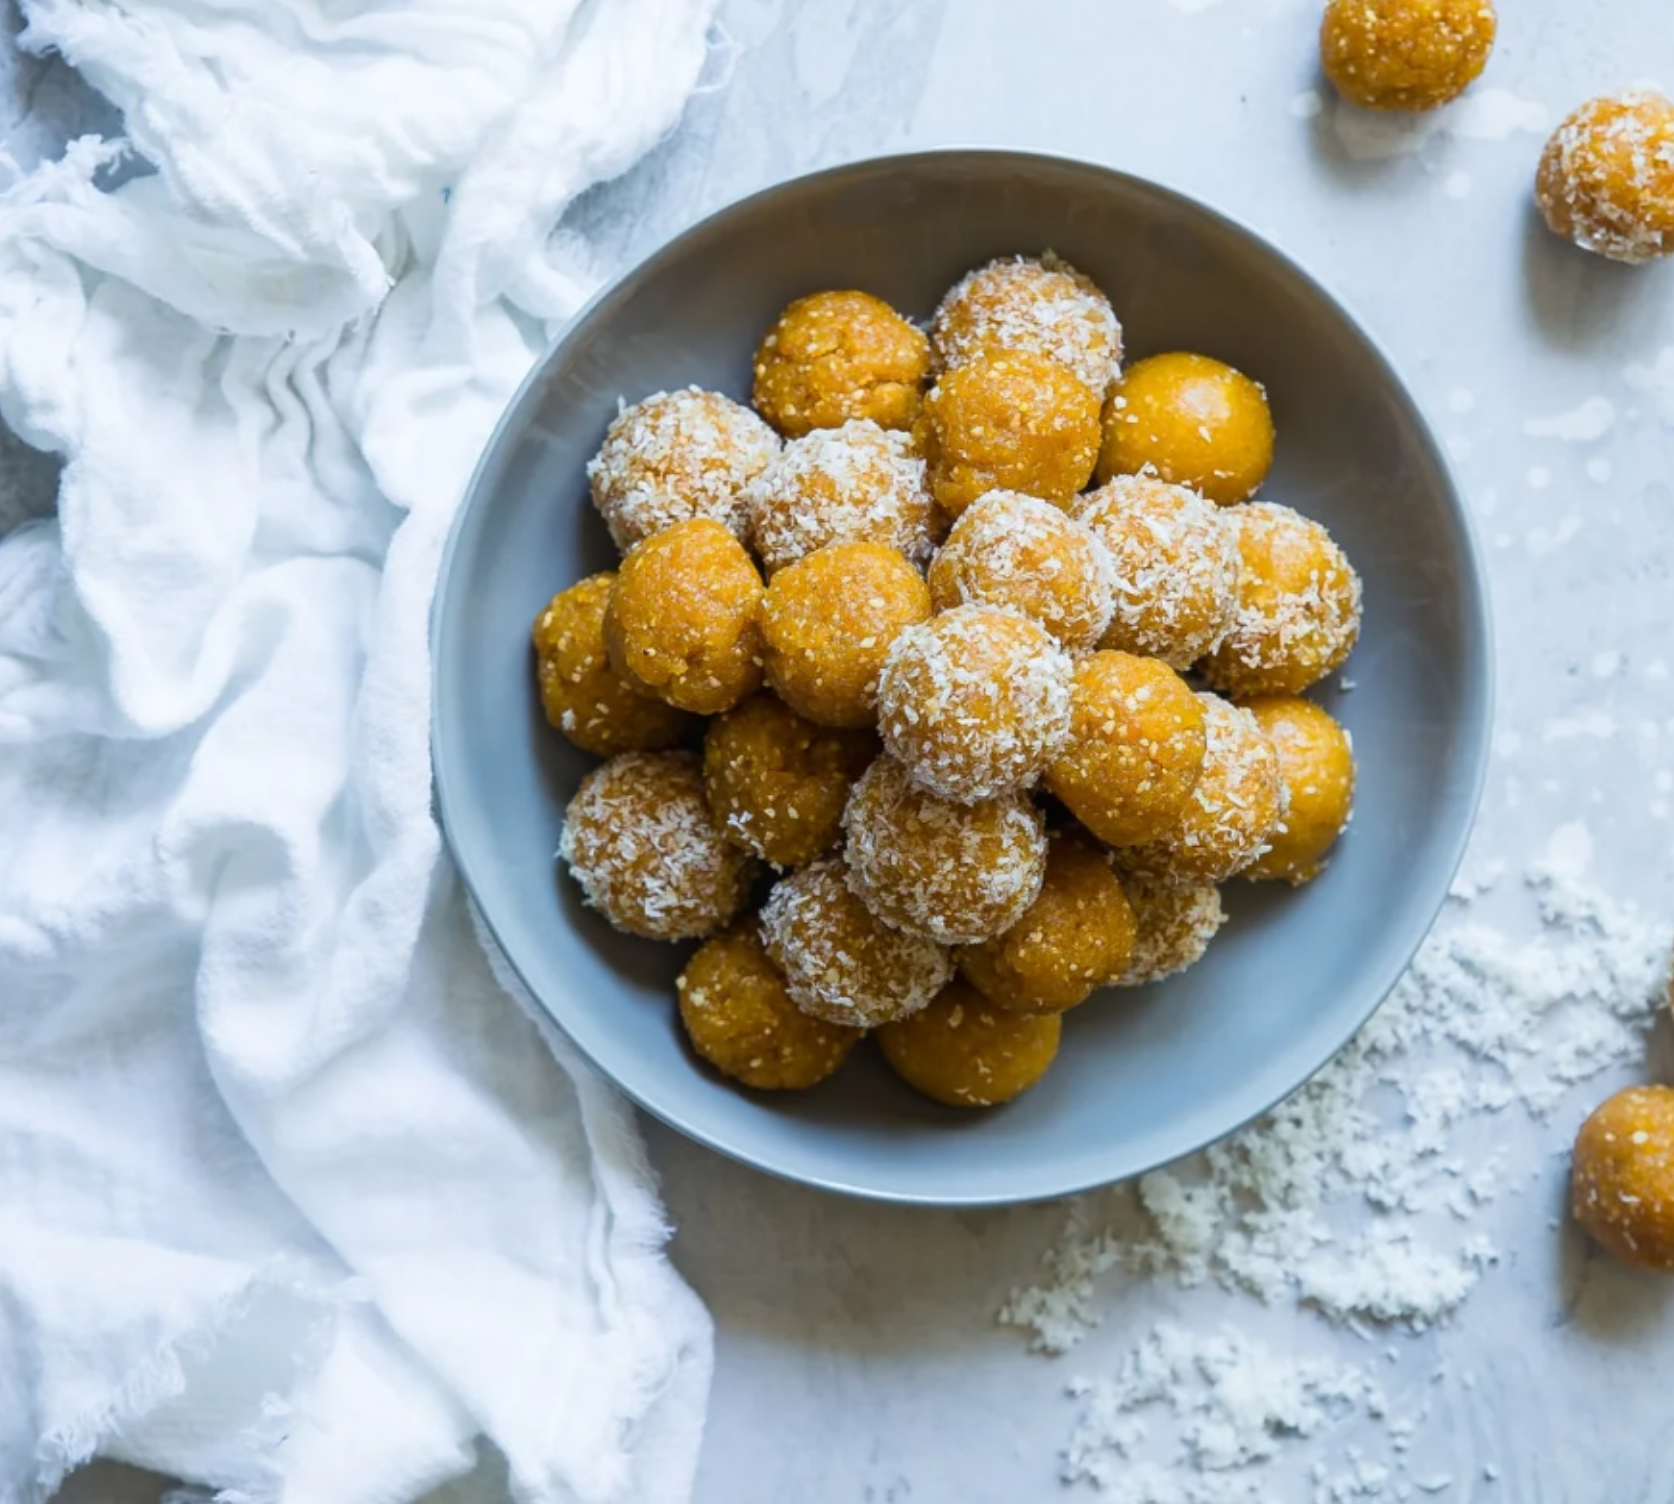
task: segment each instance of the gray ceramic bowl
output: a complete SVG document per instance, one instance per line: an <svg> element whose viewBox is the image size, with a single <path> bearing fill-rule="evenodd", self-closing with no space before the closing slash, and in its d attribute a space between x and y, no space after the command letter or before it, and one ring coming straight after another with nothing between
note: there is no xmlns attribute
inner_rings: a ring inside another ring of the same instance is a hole
<svg viewBox="0 0 1674 1504"><path fill-rule="evenodd" d="M725 209L674 240L596 300L541 363L507 413L471 487L444 562L434 615L436 785L443 822L465 880L513 966L570 1039L641 1105L697 1140L763 1169L805 1183L887 1200L968 1205L1050 1197L1133 1176L1217 1139L1291 1092L1339 1050L1390 990L1431 924L1462 854L1483 776L1490 721L1491 646L1482 578L1465 514L1430 431L1385 357L1338 304L1288 258L1247 230L1173 192L1096 166L1011 152L955 150L864 162L787 183ZM553 591L615 561L605 530L589 506L584 471L621 399L695 382L746 399L755 341L790 298L825 287L862 287L922 319L963 271L997 254L1052 248L1092 275L1114 299L1132 355L1183 347L1224 358L1266 382L1279 432L1277 464L1264 492L1326 523L1357 565L1367 586L1364 636L1348 670L1357 688L1328 683L1319 698L1352 729L1361 768L1355 822L1324 877L1303 891L1234 883L1227 895L1233 919L1202 964L1163 986L1098 995L1068 1017L1060 1061L1039 1087L998 1112L963 1115L915 1097L864 1046L837 1077L806 1095L762 1096L731 1088L689 1054L678 1029L671 988L688 951L619 936L583 906L553 859L566 800L591 763L545 726L532 687L528 624Z"/></svg>

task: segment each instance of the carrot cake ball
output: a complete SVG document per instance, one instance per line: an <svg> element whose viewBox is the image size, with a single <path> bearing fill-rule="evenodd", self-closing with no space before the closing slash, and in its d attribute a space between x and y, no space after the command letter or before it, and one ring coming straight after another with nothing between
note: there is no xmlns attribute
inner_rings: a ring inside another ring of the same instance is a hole
<svg viewBox="0 0 1674 1504"><path fill-rule="evenodd" d="M1496 36L1496 13L1491 0L1329 0L1322 20L1320 43L1322 68L1336 89L1352 103L1366 108L1423 111L1441 106L1461 94L1483 71Z"/></svg>
<svg viewBox="0 0 1674 1504"><path fill-rule="evenodd" d="M1135 942L1127 964L1117 983L1130 986L1160 981L1184 970L1198 962L1227 919L1218 888L1214 884L1160 881L1129 874L1122 879L1136 922Z"/></svg>
<svg viewBox="0 0 1674 1504"><path fill-rule="evenodd" d="M587 469L592 498L618 548L624 552L642 540L675 523L697 517L709 517L742 537L744 517L740 491L779 451L779 438L754 413L720 394L691 387L671 393L657 393L623 410L609 427L602 447Z"/></svg>
<svg viewBox="0 0 1674 1504"><path fill-rule="evenodd" d="M1572 1205L1576 1220L1596 1242L1623 1261L1655 1272L1674 1273L1674 1088L1658 1085L1629 1088L1610 1098L1585 1121L1575 1143L1572 1174Z"/></svg>
<svg viewBox="0 0 1674 1504"><path fill-rule="evenodd" d="M979 943L1007 931L1033 902L1042 884L1047 846L1042 815L1024 798L1012 795L966 805L939 798L916 783L898 762L883 756L855 783L843 818L850 885L873 913L893 928L951 945Z"/></svg>
<svg viewBox="0 0 1674 1504"><path fill-rule="evenodd" d="M707 942L695 953L677 982L679 1015L694 1050L725 1075L748 1087L764 1090L808 1089L836 1071L865 1032L861 1028L828 1022L801 1012L792 1000L783 975L764 950L756 924L749 921Z"/></svg>
<svg viewBox="0 0 1674 1504"><path fill-rule="evenodd" d="M633 690L702 716L729 709L758 688L762 678L762 582L753 562L735 536L714 520L700 518L678 523L634 546L623 560L607 606L604 628L611 664Z"/></svg>
<svg viewBox="0 0 1674 1504"><path fill-rule="evenodd" d="M820 292L792 301L763 339L755 354L752 402L764 418L782 433L793 438L818 428L837 427L853 419L868 419L887 429L911 428L930 359L927 337L878 297L850 290Z"/></svg>
<svg viewBox="0 0 1674 1504"><path fill-rule="evenodd" d="M1061 1035L1061 1018L1056 1014L1036 1015L999 1008L964 981L954 980L925 1010L879 1029L877 1039L887 1062L903 1080L922 1094L949 1107L989 1108L1011 1100L1036 1083L1055 1060Z"/></svg>
<svg viewBox="0 0 1674 1504"><path fill-rule="evenodd" d="M749 541L769 574L832 542L865 541L887 545L920 564L931 552L931 502L925 485L923 461L913 454L908 433L885 430L870 420L856 420L834 428L820 428L788 443L782 453L744 489Z"/></svg>
<svg viewBox="0 0 1674 1504"><path fill-rule="evenodd" d="M1622 263L1645 263L1674 253L1674 102L1654 91L1634 91L1591 100L1566 117L1548 142L1541 160L1536 183L1536 199L1549 228L1581 247Z"/></svg>
<svg viewBox="0 0 1674 1504"><path fill-rule="evenodd" d="M1099 839L1115 847L1153 840L1181 820L1204 765L1206 745L1205 707L1173 670L1158 660L1101 650L1075 665L1070 735L1045 772L1045 786Z"/></svg>
<svg viewBox="0 0 1674 1504"><path fill-rule="evenodd" d="M944 374L924 399L913 434L926 461L931 495L950 520L991 489L1015 490L1063 504L1086 486L1099 450L1099 398L1057 360L1027 351L1015 350L980 354Z"/></svg>
<svg viewBox="0 0 1674 1504"><path fill-rule="evenodd" d="M1285 506L1253 502L1223 519L1233 532L1240 559L1237 611L1232 625L1218 648L1201 663L1200 668L1213 687L1239 697L1273 694L1298 694L1343 665L1360 635L1361 580L1325 528Z"/></svg>
<svg viewBox="0 0 1674 1504"><path fill-rule="evenodd" d="M1043 884L1033 904L1011 928L995 939L961 952L960 965L964 976L991 1001L1002 1007L1037 1013L1060 1013L1081 1003L1095 990L1115 982L1127 967L1137 933L1134 913L1112 869L1110 854L1081 832L1070 830L1051 835Z"/></svg>
<svg viewBox="0 0 1674 1504"><path fill-rule="evenodd" d="M928 578L936 609L947 612L964 603L1011 609L1039 623L1070 653L1087 653L1098 645L1114 610L1114 573L1111 557L1096 535L1053 504L1013 491L990 491L967 509L954 525L931 565Z"/></svg>
<svg viewBox="0 0 1674 1504"><path fill-rule="evenodd" d="M1163 480L1187 486L1221 506L1244 501L1258 489L1272 465L1275 430L1263 387L1231 366L1202 355L1172 351L1134 363L1119 381L1105 407L1098 475L1101 482L1115 475L1153 472Z"/></svg>
<svg viewBox="0 0 1674 1504"><path fill-rule="evenodd" d="M584 778L566 812L558 854L582 889L585 900L619 930L652 939L673 940L707 937L729 924L742 908L757 867L752 858L725 839L705 800L696 756L685 752L628 752L609 760Z"/></svg>
<svg viewBox="0 0 1674 1504"><path fill-rule="evenodd" d="M1044 627L1012 611L971 604L957 607L899 633L886 660L878 687L879 726L885 746L925 788L947 799L968 804L1030 784L1063 741L1069 727L1071 662Z"/></svg>
<svg viewBox="0 0 1674 1504"><path fill-rule="evenodd" d="M831 1023L867 1028L905 1017L925 1007L954 974L952 953L934 941L889 928L872 914L850 888L841 859L823 859L782 878L772 890L760 916L762 938L768 954L783 973L790 996L802 1012Z"/></svg>
<svg viewBox="0 0 1674 1504"><path fill-rule="evenodd" d="M1004 350L1024 350L1059 361L1101 399L1118 372L1122 349L1122 330L1108 299L1088 277L1049 251L1039 258L1016 256L998 258L963 278L945 295L932 321L930 335L933 369L939 374L977 356Z"/></svg>
<svg viewBox="0 0 1674 1504"><path fill-rule="evenodd" d="M1153 842L1123 848L1116 856L1123 869L1154 880L1217 884L1249 867L1268 847L1286 812L1286 790L1274 745L1251 713L1207 693L1197 696L1203 708L1207 740L1203 769L1179 820Z"/></svg>
<svg viewBox="0 0 1674 1504"><path fill-rule="evenodd" d="M870 732L824 728L805 720L771 694L755 695L709 723L704 744L704 784L710 808L731 841L780 868L797 867L825 853L838 839L842 813L851 785L876 756L877 740Z"/></svg>
<svg viewBox="0 0 1674 1504"><path fill-rule="evenodd" d="M608 571L590 577L555 595L536 619L532 633L540 697L548 721L578 747L603 758L630 750L658 750L678 744L693 725L693 719L676 708L634 692L609 663L603 626L607 603L617 575Z"/></svg>
<svg viewBox="0 0 1674 1504"><path fill-rule="evenodd" d="M1248 701L1244 705L1273 742L1288 797L1283 825L1274 832L1268 849L1244 874L1253 879L1281 879L1298 886L1311 880L1323 869L1326 855L1347 824L1352 810L1355 767L1349 735L1327 712L1311 702L1294 696L1271 696Z"/></svg>
<svg viewBox="0 0 1674 1504"><path fill-rule="evenodd" d="M1112 618L1101 645L1141 656L1154 656L1181 672L1218 646L1233 622L1237 604L1238 553L1235 538L1223 524L1217 509L1190 489L1148 476L1122 475L1077 500L1070 510L1101 539L1114 563L1115 592Z"/></svg>
<svg viewBox="0 0 1674 1504"><path fill-rule="evenodd" d="M775 573L764 598L762 621L767 682L781 698L804 717L822 725L853 728L873 725L876 719L878 681L891 646L902 631L928 618L932 610L929 590L920 574L902 554L877 542L852 542L827 545Z"/></svg>

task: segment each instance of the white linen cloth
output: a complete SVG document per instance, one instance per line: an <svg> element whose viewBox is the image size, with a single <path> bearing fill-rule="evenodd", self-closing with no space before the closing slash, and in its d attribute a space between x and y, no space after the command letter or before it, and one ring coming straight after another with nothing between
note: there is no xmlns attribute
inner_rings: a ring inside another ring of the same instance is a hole
<svg viewBox="0 0 1674 1504"><path fill-rule="evenodd" d="M117 149L86 139L0 197L0 413L27 441L65 457L58 514L0 543L0 1502L36 1504L82 1459L106 1453L213 1487L235 1504L400 1504L469 1469L479 1433L504 1452L514 1493L533 1504L655 1504L688 1496L712 1360L707 1315L663 1257L664 1226L630 1113L498 986L474 937L430 813L427 615L440 549L472 464L515 385L588 288L587 247L553 226L580 191L627 168L671 128L701 76L711 0L23 0L26 46L58 49L123 110L134 147L157 171L109 192L101 173Z"/></svg>

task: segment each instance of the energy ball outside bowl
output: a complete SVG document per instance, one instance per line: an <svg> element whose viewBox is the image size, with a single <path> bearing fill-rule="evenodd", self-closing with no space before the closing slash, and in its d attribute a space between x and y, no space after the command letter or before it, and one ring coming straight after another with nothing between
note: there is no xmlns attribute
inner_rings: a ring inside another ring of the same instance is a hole
<svg viewBox="0 0 1674 1504"><path fill-rule="evenodd" d="M935 607L942 612L967 603L1013 610L1039 623L1070 653L1093 651L1108 627L1115 604L1115 571L1108 550L1091 530L1051 503L1013 491L989 491L961 515L932 562L928 578Z"/></svg>
<svg viewBox="0 0 1674 1504"><path fill-rule="evenodd" d="M1060 753L1047 765L1045 785L1095 837L1113 847L1153 840L1181 819L1204 767L1206 748L1205 709L1177 673L1161 661L1103 650L1076 663L1072 691L1070 732Z"/></svg>
<svg viewBox="0 0 1674 1504"><path fill-rule="evenodd" d="M1038 1015L999 1008L966 982L955 980L921 1012L879 1029L877 1039L887 1062L906 1083L930 1099L952 1107L985 1108L1009 1102L1040 1080L1056 1058L1061 1036L1061 1018L1056 1014Z"/></svg>
<svg viewBox="0 0 1674 1504"><path fill-rule="evenodd" d="M767 952L784 975L791 998L803 1013L833 1023L866 1029L908 1016L926 1006L954 974L953 954L938 942L892 929L872 914L850 887L840 858L817 861L779 880L760 913L761 934Z"/></svg>
<svg viewBox="0 0 1674 1504"><path fill-rule="evenodd" d="M764 1090L808 1089L833 1074L847 1058L865 1030L810 1017L794 1005L782 973L764 949L755 923L741 924L701 946L677 981L679 1015L693 1049L724 1075L748 1087Z"/></svg>
<svg viewBox="0 0 1674 1504"><path fill-rule="evenodd" d="M962 975L998 1006L1035 1013L1060 1013L1078 1005L1097 989L1117 981L1127 967L1137 934L1134 912L1112 868L1111 854L1082 833L1070 830L1050 836L1044 879L1036 900L1007 932L981 945L965 949L959 957Z"/></svg>
<svg viewBox="0 0 1674 1504"><path fill-rule="evenodd" d="M703 766L705 790L713 814L731 841L781 869L803 865L828 851L838 840L843 809L851 786L877 754L877 740L870 732L820 727L804 719L772 695L763 692L709 722L704 743Z"/></svg>
<svg viewBox="0 0 1674 1504"><path fill-rule="evenodd" d="M794 438L815 429L837 427L853 419L868 419L887 429L911 428L930 361L927 336L879 298L860 291L821 291L790 303L764 337L755 354L752 400L758 412L783 434Z"/></svg>
<svg viewBox="0 0 1674 1504"><path fill-rule="evenodd" d="M1263 387L1233 367L1197 353L1171 352L1150 357L1131 365L1105 404L1098 477L1101 482L1115 475L1153 473L1165 481L1185 485L1218 505L1233 505L1255 494L1271 467L1276 434Z"/></svg>
<svg viewBox="0 0 1674 1504"><path fill-rule="evenodd" d="M1349 101L1364 108L1415 111L1431 110L1454 99L1483 73L1496 35L1496 13L1491 0L1329 0L1322 21L1320 36L1321 66L1332 84Z"/></svg>
<svg viewBox="0 0 1674 1504"><path fill-rule="evenodd" d="M678 523L634 546L624 558L608 602L604 626L611 664L632 689L698 715L714 715L731 708L758 688L762 680L762 582L755 565L736 537L718 522L703 517Z"/></svg>
<svg viewBox="0 0 1674 1504"><path fill-rule="evenodd" d="M604 617L616 574L610 571L589 577L554 596L536 619L532 634L541 702L548 721L578 748L604 758L626 751L664 749L680 743L695 723L690 715L634 691L610 664L604 634Z"/></svg>
<svg viewBox="0 0 1674 1504"><path fill-rule="evenodd" d="M1099 448L1099 398L1065 366L1048 357L1025 351L999 351L979 355L943 375L923 400L913 434L925 459L932 498L950 520L992 489L1015 490L1063 505L1082 489L1090 478Z"/></svg>
<svg viewBox="0 0 1674 1504"><path fill-rule="evenodd" d="M1240 698L1272 694L1299 694L1343 665L1359 638L1363 589L1359 577L1325 528L1285 506L1254 502L1226 516L1239 552L1238 606L1233 623L1219 647L1198 666L1213 687Z"/></svg>
<svg viewBox="0 0 1674 1504"><path fill-rule="evenodd" d="M781 447L777 435L750 410L717 393L690 387L671 393L657 393L623 410L609 427L602 447L587 468L592 498L618 548L625 552L642 540L678 522L706 516L742 537L744 528L741 489L771 461Z"/></svg>
<svg viewBox="0 0 1674 1504"><path fill-rule="evenodd" d="M832 542L866 541L890 546L918 564L930 557L932 510L922 460L912 453L910 435L881 428L871 420L855 420L836 428L819 428L787 444L783 452L744 489L749 541L769 574Z"/></svg>
<svg viewBox="0 0 1674 1504"><path fill-rule="evenodd" d="M728 925L742 909L757 868L754 859L726 840L705 799L696 755L683 752L629 752L611 759L583 779L565 814L559 853L589 904L618 929L653 940L705 938Z"/></svg>
<svg viewBox="0 0 1674 1504"><path fill-rule="evenodd" d="M939 373L994 351L1023 350L1059 361L1097 396L1102 397L1119 372L1123 331L1109 300L1091 279L1049 251L1040 258L1017 256L999 258L968 274L945 295L932 320L930 336L933 369Z"/></svg>
<svg viewBox="0 0 1674 1504"><path fill-rule="evenodd" d="M1595 99L1581 106L1563 121L1545 146L1537 176L1535 198L1547 224L1555 233L1588 250L1620 262L1639 265L1674 253L1674 102L1654 91L1637 91Z"/></svg>
<svg viewBox="0 0 1674 1504"><path fill-rule="evenodd" d="M1124 848L1116 854L1122 870L1155 880L1206 884L1219 883L1247 869L1265 852L1285 816L1287 793L1274 744L1251 713L1207 693L1197 696L1203 705L1207 744L1203 770L1178 821L1153 842Z"/></svg>
<svg viewBox="0 0 1674 1504"><path fill-rule="evenodd" d="M885 746L927 790L949 800L972 804L1031 784L1064 740L1070 725L1071 661L1043 626L1011 611L971 604L957 607L901 632L890 649L878 686L879 727Z"/></svg>
<svg viewBox="0 0 1674 1504"><path fill-rule="evenodd" d="M1606 1101L1582 1125L1574 1147L1571 1190L1575 1219L1596 1242L1623 1261L1655 1272L1674 1273L1674 1089L1664 1086L1642 1086L1623 1090Z"/></svg>
<svg viewBox="0 0 1674 1504"><path fill-rule="evenodd" d="M878 681L891 646L901 632L931 616L930 591L914 566L898 551L877 543L855 542L826 545L776 573L767 588L762 617L767 682L799 714L821 725L850 728L875 725Z"/></svg>
<svg viewBox="0 0 1674 1504"><path fill-rule="evenodd" d="M1244 706L1271 739L1278 755L1281 776L1287 791L1287 807L1282 826L1273 833L1268 850L1243 873L1251 879L1280 879L1298 886L1312 880L1324 868L1326 856L1351 818L1356 768L1348 734L1326 711L1309 701L1293 696L1272 696L1247 701Z"/></svg>
<svg viewBox="0 0 1674 1504"><path fill-rule="evenodd" d="M1022 796L1004 796L968 806L941 799L915 782L901 765L886 756L878 759L856 783L844 813L845 850L850 886L872 912L892 928L950 945L981 943L1008 930L1034 901L1042 884L1047 846L1042 815Z"/></svg>
<svg viewBox="0 0 1674 1504"><path fill-rule="evenodd" d="M1218 646L1233 622L1237 605L1238 553L1235 537L1224 525L1218 509L1190 489L1149 476L1122 475L1113 478L1072 505L1072 514L1100 539L1112 559L1115 584L1112 617L1100 645L1109 649L1158 658L1181 672Z"/></svg>
<svg viewBox="0 0 1674 1504"><path fill-rule="evenodd" d="M1201 959L1227 919L1219 890L1214 884L1161 881L1129 874L1123 876L1123 887L1135 916L1136 932L1133 948L1117 985L1132 986L1157 982L1186 970Z"/></svg>

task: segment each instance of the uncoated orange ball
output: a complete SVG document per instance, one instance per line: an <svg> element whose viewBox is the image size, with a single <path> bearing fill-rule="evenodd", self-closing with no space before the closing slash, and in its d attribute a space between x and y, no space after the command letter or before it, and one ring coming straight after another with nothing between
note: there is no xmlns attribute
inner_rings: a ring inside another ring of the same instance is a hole
<svg viewBox="0 0 1674 1504"><path fill-rule="evenodd" d="M1103 441L1098 463L1099 481L1118 475L1152 471L1163 480L1184 485L1221 506L1244 501L1256 492L1272 465L1275 431L1263 387L1232 367L1204 355L1176 352L1154 355L1131 366L1113 390L1103 414Z"/></svg>
<svg viewBox="0 0 1674 1504"><path fill-rule="evenodd" d="M817 428L836 427L852 419L869 419L886 429L907 429L912 425L929 362L928 338L882 300L861 291L823 291L792 301L763 339L755 354L753 400L756 409L781 433L795 437Z"/></svg>
<svg viewBox="0 0 1674 1504"><path fill-rule="evenodd" d="M1097 838L1114 847L1155 839L1180 819L1204 766L1206 744L1205 713L1202 704L1175 672L1159 661L1103 650L1080 661L1074 671L1071 730L1062 750L1046 769L1045 785Z"/></svg>
<svg viewBox="0 0 1674 1504"><path fill-rule="evenodd" d="M992 1107L1014 1099L1042 1078L1056 1057L1061 1036L1061 1018L1056 1014L1038 1015L999 1008L965 982L956 979L922 1012L879 1029L877 1039L887 1061L900 1077L919 1092L944 1105L969 1108Z"/></svg>
<svg viewBox="0 0 1674 1504"><path fill-rule="evenodd" d="M865 1030L817 1019L801 1012L792 1001L782 973L766 953L755 923L745 923L707 942L695 953L676 983L680 1018L694 1050L724 1074L749 1087L764 1090L804 1090L827 1078L845 1061Z"/></svg>
<svg viewBox="0 0 1674 1504"><path fill-rule="evenodd" d="M1293 696L1273 696L1251 700L1244 704L1274 744L1288 797L1283 824L1272 834L1268 849L1243 875L1253 879L1281 879L1298 886L1311 880L1323 869L1325 856L1344 829L1352 811L1355 767L1349 735L1326 711L1309 701Z"/></svg>
<svg viewBox="0 0 1674 1504"><path fill-rule="evenodd" d="M1035 902L1011 928L993 940L961 952L961 971L986 997L1000 1006L1036 1013L1058 1013L1081 1004L1095 989L1111 984L1124 973L1137 935L1134 913L1112 868L1110 854L1080 832L1066 831L1050 837L1044 880Z"/></svg>
<svg viewBox="0 0 1674 1504"><path fill-rule="evenodd" d="M868 732L820 727L804 719L770 694L757 694L709 723L704 746L704 783L710 807L730 840L781 868L799 867L835 845L849 788L877 754L877 739Z"/></svg>
<svg viewBox="0 0 1674 1504"><path fill-rule="evenodd" d="M931 597L923 578L901 553L878 543L853 542L826 545L776 573L765 594L762 619L766 678L773 689L796 711L818 724L839 727L863 727L875 724L878 680L890 648L901 631L930 617Z"/></svg>
<svg viewBox="0 0 1674 1504"><path fill-rule="evenodd" d="M1674 1089L1664 1086L1642 1086L1621 1091L1603 1104L1584 1123L1575 1142L1572 1172L1572 1208L1577 1221L1595 1241L1623 1261L1657 1272L1674 1273Z"/></svg>
<svg viewBox="0 0 1674 1504"><path fill-rule="evenodd" d="M605 634L612 665L633 689L695 714L713 715L730 708L758 688L762 678L762 582L752 560L732 533L715 521L703 517L672 526L634 546L622 562L605 616Z"/></svg>
<svg viewBox="0 0 1674 1504"><path fill-rule="evenodd" d="M1549 140L1542 156L1536 183L1536 199L1549 228L1583 248L1624 263L1644 263L1674 253L1674 102L1655 92L1639 91L1591 100L1567 117Z"/></svg>
<svg viewBox="0 0 1674 1504"><path fill-rule="evenodd" d="M688 714L633 691L609 663L603 624L615 573L596 574L555 595L535 621L532 638L537 658L537 681L546 719L579 748L604 758L632 750L659 750L679 743L693 723Z"/></svg>
<svg viewBox="0 0 1674 1504"><path fill-rule="evenodd" d="M1457 97L1484 71L1495 37L1496 15L1491 0L1329 0L1321 25L1320 44L1322 69L1342 96L1365 108L1421 111L1435 108Z"/></svg>
<svg viewBox="0 0 1674 1504"><path fill-rule="evenodd" d="M924 399L913 434L924 457L932 496L946 517L955 518L990 489L1015 490L1063 505L1085 486L1092 472L1099 446L1099 398L1058 361L1025 350L983 353L943 375Z"/></svg>

